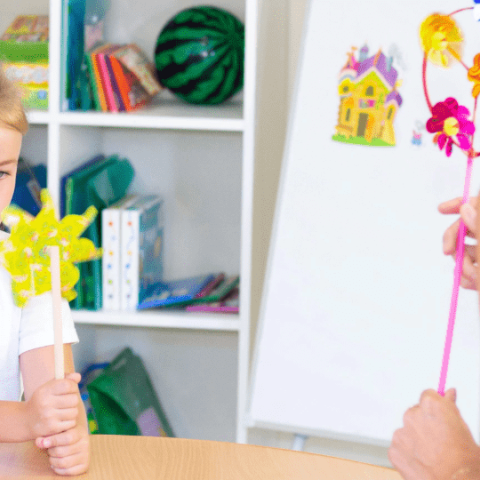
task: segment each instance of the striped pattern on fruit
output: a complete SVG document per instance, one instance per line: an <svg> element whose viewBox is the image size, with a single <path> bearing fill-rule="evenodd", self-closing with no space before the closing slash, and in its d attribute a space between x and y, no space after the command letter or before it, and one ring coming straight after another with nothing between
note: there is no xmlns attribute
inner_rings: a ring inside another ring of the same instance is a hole
<svg viewBox="0 0 480 480"><path fill-rule="evenodd" d="M196 104L218 104L231 97L243 87L245 37L243 24L234 16L225 10L213 7L195 7L180 12L168 22L158 37L155 52L155 62L158 80L176 95L188 102Z"/></svg>

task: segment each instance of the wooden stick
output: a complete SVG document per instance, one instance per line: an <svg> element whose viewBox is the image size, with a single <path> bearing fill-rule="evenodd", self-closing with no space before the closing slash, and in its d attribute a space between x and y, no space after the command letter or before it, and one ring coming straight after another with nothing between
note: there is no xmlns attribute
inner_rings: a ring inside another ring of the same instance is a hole
<svg viewBox="0 0 480 480"><path fill-rule="evenodd" d="M61 299L60 263L59 248L58 246L52 246L48 248L50 257L51 267L51 278L52 290L53 312L54 342L55 374L55 379L64 379L64 354L63 345L62 322Z"/></svg>

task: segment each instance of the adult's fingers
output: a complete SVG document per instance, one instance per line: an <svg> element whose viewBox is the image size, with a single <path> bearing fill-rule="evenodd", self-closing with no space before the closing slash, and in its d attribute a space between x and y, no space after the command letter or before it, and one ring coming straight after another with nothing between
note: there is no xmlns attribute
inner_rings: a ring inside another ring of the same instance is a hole
<svg viewBox="0 0 480 480"><path fill-rule="evenodd" d="M443 214L458 214L463 201L463 197L459 197L443 202L438 205L438 211ZM468 203L474 207L476 207L477 203L477 197L469 197Z"/></svg>
<svg viewBox="0 0 480 480"><path fill-rule="evenodd" d="M445 231L443 237L443 251L445 255L451 255L455 253L460 223L460 218L451 225ZM471 238L477 238L473 232L476 231L476 227L473 231L468 228L465 235Z"/></svg>

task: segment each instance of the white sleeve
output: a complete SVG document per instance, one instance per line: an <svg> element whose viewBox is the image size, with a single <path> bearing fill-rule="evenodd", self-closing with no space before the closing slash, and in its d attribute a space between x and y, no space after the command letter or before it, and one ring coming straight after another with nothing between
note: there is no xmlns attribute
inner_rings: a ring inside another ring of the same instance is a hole
<svg viewBox="0 0 480 480"><path fill-rule="evenodd" d="M26 306L22 310L19 331L19 355L29 350L54 344L53 313L52 297L50 291L44 294L30 298ZM63 343L78 343L78 338L69 306L68 302L62 298Z"/></svg>

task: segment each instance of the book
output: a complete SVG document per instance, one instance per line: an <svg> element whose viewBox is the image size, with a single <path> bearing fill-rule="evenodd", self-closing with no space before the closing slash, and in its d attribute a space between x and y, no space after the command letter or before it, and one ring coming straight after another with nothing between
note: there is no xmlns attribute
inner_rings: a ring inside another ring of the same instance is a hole
<svg viewBox="0 0 480 480"><path fill-rule="evenodd" d="M211 282L206 285L204 289L195 296L194 299L188 300L184 302L177 302L171 305L167 305L166 308L172 307L177 308L192 304L193 302L198 301L210 294L221 284L225 281L225 273L218 273Z"/></svg>
<svg viewBox="0 0 480 480"><path fill-rule="evenodd" d="M131 111L144 105L145 105L149 98L143 90L135 87L136 82L138 82L133 73L129 72L111 53L108 57L120 95L126 111Z"/></svg>
<svg viewBox="0 0 480 480"><path fill-rule="evenodd" d="M134 195L128 195L116 203L102 210L101 214L102 220L102 246L104 254L102 262L102 287L103 309L108 310L120 310L121 305L120 300L121 246L121 211L135 202L138 197Z"/></svg>
<svg viewBox="0 0 480 480"><path fill-rule="evenodd" d="M72 170L63 176L60 181L60 215L62 219L66 214L66 199L65 201L66 193L66 184L69 177L78 173L83 170L87 169L95 165L99 167L101 166L102 162L106 160L106 156L101 154L94 157L88 161L82 164L78 167Z"/></svg>
<svg viewBox="0 0 480 480"><path fill-rule="evenodd" d="M110 79L111 84L116 102L118 106L119 111L126 111L126 108L124 100L121 94L120 88L112 66L112 59L109 53L104 55L105 63L107 67Z"/></svg>
<svg viewBox="0 0 480 480"><path fill-rule="evenodd" d="M208 274L179 280L164 282L159 282L153 285L146 291L144 296L138 305L138 309L143 309L168 306L185 302L193 299L215 278L215 274Z"/></svg>
<svg viewBox="0 0 480 480"><path fill-rule="evenodd" d="M145 105L152 97L160 92L163 88L156 79L153 64L148 60L139 47L133 44L120 46L120 47L108 56L121 97L125 106L125 111L131 111Z"/></svg>
<svg viewBox="0 0 480 480"><path fill-rule="evenodd" d="M130 206L122 210L121 215L122 220L121 235L121 264L122 270L121 291L121 310L134 311L147 290L152 286L162 280L163 274L164 211L162 198L154 195L142 195Z"/></svg>
<svg viewBox="0 0 480 480"><path fill-rule="evenodd" d="M239 313L239 290L236 286L223 300L215 302L198 304L196 305L190 305L186 307L186 311L191 312L221 313Z"/></svg>
<svg viewBox="0 0 480 480"><path fill-rule="evenodd" d="M112 45L108 43L99 46L89 52L93 73L94 83L93 81L92 89L96 89L96 96L98 97L98 101L100 105L100 110L98 111L107 112L108 110L108 105L105 90L101 73L100 68L98 63L97 54L103 50L108 48Z"/></svg>
<svg viewBox="0 0 480 480"><path fill-rule="evenodd" d="M18 15L9 26L0 39L2 41L31 42L46 42L49 38L49 17L46 15Z"/></svg>
<svg viewBox="0 0 480 480"><path fill-rule="evenodd" d="M66 214L77 214L82 213L91 205L95 206L98 211L116 202L126 195L130 184L134 176L134 171L128 159L122 159L117 155L113 155L107 158L82 169L71 175L67 178L65 187L66 197ZM102 304L102 271L101 260L94 260L88 262L84 262L79 265L80 279L75 287L78 297L70 304L74 308L85 308L98 311ZM85 238L92 240L96 247L101 247L101 217L97 216L84 233Z"/></svg>
<svg viewBox="0 0 480 480"><path fill-rule="evenodd" d="M214 289L208 294L195 299L194 299L192 303L206 303L217 302L222 300L226 298L238 285L240 281L240 275L236 275L234 276L229 276Z"/></svg>
<svg viewBox="0 0 480 480"><path fill-rule="evenodd" d="M94 67L92 58L91 57L90 52L86 52L85 57L85 62L87 66L89 79L93 98L93 106L96 111L102 111L102 108L98 91L97 81Z"/></svg>
<svg viewBox="0 0 480 480"><path fill-rule="evenodd" d="M113 87L112 80L106 61L106 57L109 53L114 51L118 49L118 45L112 45L108 47L99 51L95 54L96 56L102 81L102 84L104 88L107 105L109 111L115 113L119 113L119 108L118 101L114 92Z"/></svg>
<svg viewBox="0 0 480 480"><path fill-rule="evenodd" d="M155 77L155 69L152 63L148 59L142 50L135 44L128 44L116 50L113 54L121 63L137 77L140 83L150 97L152 97L159 93L163 88Z"/></svg>

